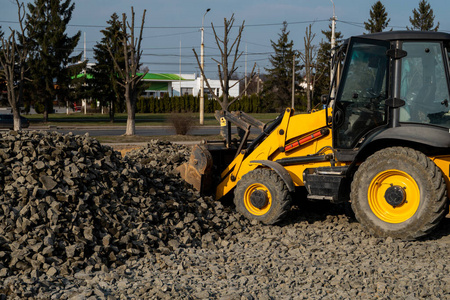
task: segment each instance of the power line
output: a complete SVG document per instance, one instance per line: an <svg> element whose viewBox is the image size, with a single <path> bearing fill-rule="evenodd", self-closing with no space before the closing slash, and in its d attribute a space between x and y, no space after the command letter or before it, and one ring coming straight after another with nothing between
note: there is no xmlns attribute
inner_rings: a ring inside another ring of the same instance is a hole
<svg viewBox="0 0 450 300"><path fill-rule="evenodd" d="M290 22L285 22L289 25L304 24L306 24L318 22L328 22L329 20L330 19L325 19L323 20L306 21ZM283 25L283 23L267 23L265 24L253 24L245 25L245 27L251 27L268 26L276 26Z"/></svg>
<svg viewBox="0 0 450 300"><path fill-rule="evenodd" d="M183 35L195 33L199 32L197 31L188 31L190 32L185 32L169 34L160 35L148 36L142 37L145 38L149 38L162 37L166 37L179 35Z"/></svg>
<svg viewBox="0 0 450 300"><path fill-rule="evenodd" d="M199 26L145 26L142 28L147 29L198 29L201 27ZM68 24L67 26L71 27L90 28L106 28L107 25L99 25L77 24ZM246 24L245 27L251 27L274 26L278 26L283 25L283 22L279 23L270 23L250 24ZM330 21L327 19L323 19L325 20L302 21L292 22L288 22L286 23L294 25L299 24L305 24L317 22L321 22ZM8 23L17 24L20 22L16 21L0 20L0 23ZM216 25L213 27L218 28L222 28L225 26L223 25ZM135 28L141 28L139 27L141 26L137 27Z"/></svg>
<svg viewBox="0 0 450 300"><path fill-rule="evenodd" d="M144 26L144 29L199 29L201 26ZM106 28L107 24L103 25L76 24L68 24L67 27L92 28ZM306 24L315 23L325 22L329 22L329 19L323 19L319 20L301 21L291 22L287 22L288 25ZM279 23L270 23L250 24L246 24L245 27L255 27L274 26L278 26L283 25L283 22ZM339 22L357 27L364 28L364 23L339 19L337 22ZM17 24L20 22L18 21L0 20L0 23L13 24ZM405 25L401 26L395 25L391 25L388 27L397 28L405 28ZM214 28L223 28L225 25L215 25ZM149 36L154 37L168 36L169 34L164 35L156 36ZM448 32L450 30L439 30L444 32ZM186 34L184 33L177 33L172 35L182 34ZM187 33L199 32L197 31L192 31ZM258 46L264 46L263 44ZM140 28L139 26L135 28Z"/></svg>
<svg viewBox="0 0 450 300"><path fill-rule="evenodd" d="M178 54L162 54L146 53L141 54L144 56L169 57L179 57L180 55ZM274 54L271 52L257 52L251 53L253 52L248 52L247 55L250 56L254 56L265 55ZM206 57L215 57L220 56L220 53L215 54L217 55L212 54L208 55L203 55ZM192 55L181 55L182 58L183 57L195 57L193 53Z"/></svg>

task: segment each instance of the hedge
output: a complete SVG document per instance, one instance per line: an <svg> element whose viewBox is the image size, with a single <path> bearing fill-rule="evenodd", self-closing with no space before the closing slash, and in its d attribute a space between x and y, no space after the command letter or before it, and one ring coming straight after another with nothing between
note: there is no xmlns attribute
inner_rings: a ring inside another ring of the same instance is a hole
<svg viewBox="0 0 450 300"><path fill-rule="evenodd" d="M199 112L199 98L192 95L178 96L170 97L166 94L163 98L145 97L139 97L136 106L136 112L141 113L169 113L174 112L178 113L183 112ZM231 105L229 110L241 110L250 113L257 113L261 112L261 99L256 95L249 96L245 96ZM215 100L210 100L205 97L205 113L211 113L221 109L220 104Z"/></svg>
<svg viewBox="0 0 450 300"><path fill-rule="evenodd" d="M166 93L163 98L145 97L139 97L136 106L136 113L168 113L195 112L199 112L199 98L192 95L178 96L169 97ZM272 99L264 98L254 94L250 96L244 96L239 100L232 104L229 109L231 111L235 111L239 110L248 113L255 113L278 112L283 110L285 108L275 108L270 104L273 103ZM220 104L216 100L205 98L205 113L213 113L217 110L221 110ZM296 97L296 105L295 109L298 111L305 111L306 107L306 99L304 95L301 95Z"/></svg>

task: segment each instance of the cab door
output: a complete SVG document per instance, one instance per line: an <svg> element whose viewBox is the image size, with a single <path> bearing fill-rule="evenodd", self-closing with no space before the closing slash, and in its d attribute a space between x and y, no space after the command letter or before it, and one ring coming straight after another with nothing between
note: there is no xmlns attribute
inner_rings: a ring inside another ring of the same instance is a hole
<svg viewBox="0 0 450 300"><path fill-rule="evenodd" d="M387 124L387 116L385 106L385 100L388 99L389 89L389 80L390 60L386 53L390 48L390 42L384 41L361 38L351 38L347 51L342 77L337 94L335 106L333 112L333 140L334 148L348 150L353 149L361 138L371 130L379 126L383 126Z"/></svg>

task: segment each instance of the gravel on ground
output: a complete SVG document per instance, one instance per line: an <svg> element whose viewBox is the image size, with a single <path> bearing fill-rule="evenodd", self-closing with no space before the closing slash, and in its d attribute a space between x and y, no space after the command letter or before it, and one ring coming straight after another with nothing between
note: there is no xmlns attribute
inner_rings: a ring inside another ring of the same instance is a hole
<svg viewBox="0 0 450 300"><path fill-rule="evenodd" d="M311 203L297 197L286 219L277 225L266 226L246 219L234 211L232 206L198 194L179 178L174 169L189 157L189 147L154 140L142 148L131 151L124 157L110 147L102 145L91 137L39 132L1 133L0 144L0 280L0 299L381 299L450 299L450 266L449 262L450 220L445 218L438 230L425 239L414 241L375 238L365 233L344 207L327 203Z"/></svg>

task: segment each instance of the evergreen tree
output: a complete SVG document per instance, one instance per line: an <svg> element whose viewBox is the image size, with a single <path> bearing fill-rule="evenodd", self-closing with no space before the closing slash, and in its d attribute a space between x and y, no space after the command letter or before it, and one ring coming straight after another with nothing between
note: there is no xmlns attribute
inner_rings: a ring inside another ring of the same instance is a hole
<svg viewBox="0 0 450 300"><path fill-rule="evenodd" d="M70 79L70 88L64 89L64 93L59 92L58 97L66 102L67 107L70 107L72 103L76 102L80 99L87 99L93 96L91 94L89 91L89 82L88 77L85 73L87 65L87 61L72 64L66 68L67 75Z"/></svg>
<svg viewBox="0 0 450 300"><path fill-rule="evenodd" d="M324 72L324 74L316 83L315 89L315 93L316 99L322 95L329 93L330 87L330 80L331 58L331 35L332 33L330 24L329 30L322 30L322 34L326 37L319 43L319 48L317 62L317 69ZM337 46L341 45L342 43L343 36L341 32L335 31L336 45Z"/></svg>
<svg viewBox="0 0 450 300"><path fill-rule="evenodd" d="M294 56L296 52L293 48L293 41L289 39L289 31L287 31L287 22L285 21L282 28L281 33L277 42L271 40L271 44L274 50L275 54L271 55L269 60L273 68L268 68L264 69L268 72L267 80L264 85L264 91L266 98L272 103L266 103L267 109L279 111L291 106L292 88L292 73ZM298 64L298 54L295 61L295 71L297 82L300 80L300 76L299 72L300 68Z"/></svg>
<svg viewBox="0 0 450 300"><path fill-rule="evenodd" d="M0 72L0 92L3 94L4 91L6 91L6 82L5 77L3 72ZM6 105L7 101L8 100L0 96L0 105ZM0 39L3 38L4 32L3 33L2 28L0 25ZM2 46L0 43L0 55L2 55L1 50L2 52Z"/></svg>
<svg viewBox="0 0 450 300"><path fill-rule="evenodd" d="M388 25L390 21L390 17L389 19L387 18L388 14L386 11L385 6L380 2L382 1L378 1L371 7L370 14L370 18L368 22L364 22L365 28L369 33L382 32Z"/></svg>
<svg viewBox="0 0 450 300"><path fill-rule="evenodd" d="M73 36L68 36L66 32L67 26L71 19L75 4L71 4L71 0L34 0L34 3L29 3L28 6L29 15L26 16L29 21L28 34L29 41L32 46L30 54L30 66L32 81L28 96L36 102L41 102L44 106L44 121L48 121L48 115L52 110L53 101L57 99L63 102L67 101L69 97L70 73L67 67L72 64L80 60L82 53L76 56L72 57L73 50L77 46L81 33L80 31Z"/></svg>
<svg viewBox="0 0 450 300"><path fill-rule="evenodd" d="M5 77L3 72L0 72L0 92L6 91L6 82ZM7 103L7 99L0 96L0 105L6 105ZM2 28L0 25L0 39L3 38L4 34L3 30L2 32ZM0 43L0 55L2 55L1 50L2 52L2 46Z"/></svg>
<svg viewBox="0 0 450 300"><path fill-rule="evenodd" d="M411 28L407 27L408 30L431 31L437 31L439 27L439 21L434 28L434 21L435 17L433 11L430 4L425 0L420 0L418 9L413 9L413 17L410 17L409 19L412 26Z"/></svg>
<svg viewBox="0 0 450 300"><path fill-rule="evenodd" d="M108 49L109 46L119 65L124 69L124 62L123 47L122 24L118 16L115 12L107 23L110 26L101 31L103 35L102 40L94 46L94 58L97 62L92 70L93 78L91 85L93 97L99 100L102 106L109 105L110 122L114 122L114 114L119 105L124 109L124 90L118 83L118 78L117 73L114 68L114 63Z"/></svg>

